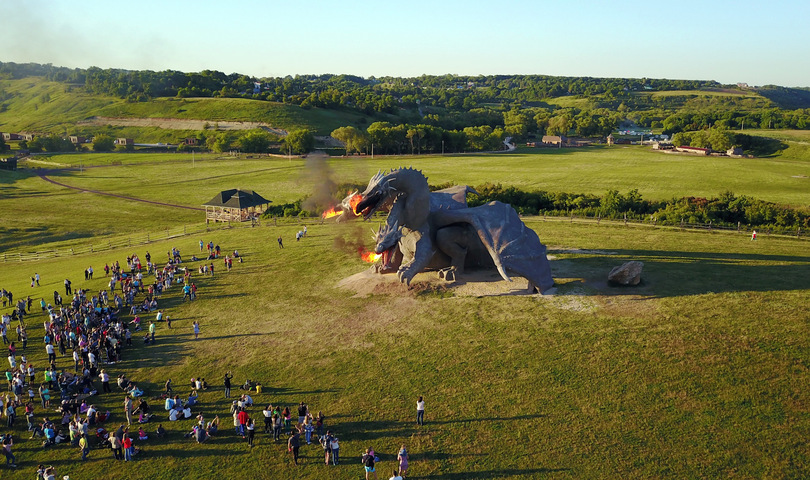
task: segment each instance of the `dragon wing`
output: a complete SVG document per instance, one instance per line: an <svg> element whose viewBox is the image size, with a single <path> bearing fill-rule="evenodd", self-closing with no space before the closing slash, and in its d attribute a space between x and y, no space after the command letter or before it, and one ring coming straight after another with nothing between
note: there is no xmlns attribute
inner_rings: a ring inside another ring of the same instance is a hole
<svg viewBox="0 0 810 480"><path fill-rule="evenodd" d="M546 248L540 241L536 233L524 224L517 213L510 205L495 201L478 207L454 210L441 210L433 214L438 226L460 223L467 223L472 227L491 257L499 273L504 280L511 281L508 272L513 272L528 279L543 291L554 285L550 265L546 256Z"/></svg>

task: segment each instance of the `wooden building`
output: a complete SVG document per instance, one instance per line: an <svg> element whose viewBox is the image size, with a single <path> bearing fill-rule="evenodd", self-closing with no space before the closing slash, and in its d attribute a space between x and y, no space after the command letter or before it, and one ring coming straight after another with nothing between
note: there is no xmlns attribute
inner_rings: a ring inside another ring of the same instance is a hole
<svg viewBox="0 0 810 480"><path fill-rule="evenodd" d="M267 208L271 202L252 190L230 189L219 193L208 202L204 204L206 211L206 222L214 221L229 222L239 222L250 221L263 213Z"/></svg>

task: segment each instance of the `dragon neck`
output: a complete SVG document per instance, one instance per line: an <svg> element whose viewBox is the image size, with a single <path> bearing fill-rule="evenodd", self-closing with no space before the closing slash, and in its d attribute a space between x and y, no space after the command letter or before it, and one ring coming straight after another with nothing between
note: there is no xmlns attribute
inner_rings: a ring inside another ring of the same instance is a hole
<svg viewBox="0 0 810 480"><path fill-rule="evenodd" d="M405 202L401 209L397 209L400 213L402 218L399 217L400 225L410 228L420 228L427 220L430 207L430 191L428 185L427 178L419 171L409 168L404 168L391 171L389 175L390 180L389 185L395 189L398 195L397 202Z"/></svg>

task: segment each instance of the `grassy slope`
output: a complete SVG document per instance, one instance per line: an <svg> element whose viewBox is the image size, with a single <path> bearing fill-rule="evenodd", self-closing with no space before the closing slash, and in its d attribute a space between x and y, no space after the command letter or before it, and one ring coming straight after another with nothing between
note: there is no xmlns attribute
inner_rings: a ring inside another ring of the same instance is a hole
<svg viewBox="0 0 810 480"><path fill-rule="evenodd" d="M123 371L154 395L166 378L173 378L177 390L187 394L186 379L202 375L217 386L225 369L233 369L237 383L252 377L270 388L256 402L293 405L302 400L328 415L327 425L339 433L344 466L328 469L320 464L318 446L303 447L305 466L294 469L283 448L258 433L258 446L251 451L229 431L226 402L219 387L202 395L201 412L223 417L223 435L202 447L181 438L192 422L164 423L171 433L166 441L149 440L130 477L137 478L197 478L215 471L225 478L249 471L261 478L358 478L362 472L357 460L360 450L372 445L382 456L381 476L392 467L396 448L404 442L411 452L411 478L538 478L552 473L558 478L725 477L802 477L810 470L810 450L802 439L810 433L809 355L810 271L805 242L765 238L754 244L742 236L655 231L542 222L531 224L550 246L560 295L542 300L524 297L447 298L443 295L377 295L361 300L333 287L339 279L366 268L354 255L334 250L334 237L355 237L358 225L310 227L310 237L299 243L290 241L295 228L236 229L209 236L227 251L237 247L247 258L231 272L196 280L201 288L199 302L180 306L176 287L160 301L175 321L172 332L159 325L157 346L126 351L126 360L108 369L114 376ZM66 276L93 290L103 288L106 280L78 281L84 269L148 250L158 259L173 245L189 256L196 248L196 237L104 254L2 266L0 284L22 295L48 296ZM6 479L26 478L37 462L54 463L60 475L82 478L101 477L115 465L106 452L94 451L86 466L78 463L79 452L64 446L45 452L20 432L16 453L21 472L3 474ZM611 266L629 258L645 261L645 285L637 290L614 290L607 296L594 289ZM427 396L427 427L416 429L412 421L415 395ZM31 318L33 361L40 367L45 359L39 342L41 314ZM120 394L97 397L96 406L114 411L118 425ZM25 283L34 270L42 275L44 286L33 290ZM201 321L203 340L191 341L192 319ZM567 248L608 250L615 256L570 252ZM289 240L284 251L273 245L278 234Z"/></svg>
<svg viewBox="0 0 810 480"><path fill-rule="evenodd" d="M35 77L16 80L0 80L0 90L10 97L0 103L5 104L5 110L0 113L0 131L28 131L72 134L77 131L94 132L98 129L75 126L76 122L92 116L132 117L139 118L184 118L209 120L212 124L219 120L266 122L273 126L286 129L309 128L316 130L318 134L327 135L335 128L351 124L355 126L362 117L366 122L375 121L359 113L317 109L303 109L299 107L277 103L242 99L196 98L187 99L161 98L149 102L131 103L112 97L82 93L81 88L54 82L48 82ZM153 137L148 128L125 134Z"/></svg>

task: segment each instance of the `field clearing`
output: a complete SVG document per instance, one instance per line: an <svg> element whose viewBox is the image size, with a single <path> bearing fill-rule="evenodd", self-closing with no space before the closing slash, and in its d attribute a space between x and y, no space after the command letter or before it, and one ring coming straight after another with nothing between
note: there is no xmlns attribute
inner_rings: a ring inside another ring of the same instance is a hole
<svg viewBox="0 0 810 480"><path fill-rule="evenodd" d="M276 157L236 158L210 155L170 154L104 154L37 155L28 166L34 168L0 174L0 239L7 249L17 250L26 244L81 239L117 233L163 230L169 225L183 225L200 222L203 213L167 207L158 207L66 188L47 183L36 175L46 169L48 178L70 186L171 204L199 207L220 191L231 188L243 188L255 190L276 204L293 202L315 192L324 170L300 158L287 159ZM479 185L489 182L526 189L601 195L613 187L624 193L636 187L644 198L659 199L686 196L713 197L729 189L736 194L792 205L810 205L810 161L782 156L765 159L746 159L669 155L638 147L593 148L573 150L541 149L525 154L480 154L441 156L334 158L327 161L334 182L365 184L374 173L401 165L422 169L433 185L451 181L457 184ZM37 198L38 209L29 209L31 198Z"/></svg>
<svg viewBox="0 0 810 480"><path fill-rule="evenodd" d="M173 320L173 330L159 324L156 346L127 349L124 361L107 367L112 376L124 371L152 396L169 377L183 396L187 378L204 375L215 388L202 393L200 410L209 418L218 413L224 422L219 436L202 446L181 437L193 421L165 422L168 439L144 441L134 478L196 478L214 471L225 477L252 470L258 478L358 478L362 471L357 459L361 450L372 445L381 456L380 474L390 470L399 444L406 443L411 454L410 478L428 479L664 477L802 477L810 468L810 449L794 440L810 432L809 394L804 387L810 380L810 339L806 319L810 312L810 262L804 242L767 237L753 244L745 237L537 221L530 224L548 245L559 290L556 296L457 297L418 280L415 290L398 289L361 299L335 286L340 279L366 268L353 251L337 250L335 238L367 238L368 223L311 225L307 239L294 243L295 226L232 229L204 236L228 251L239 248L246 262L225 273L218 261L216 277L192 276L200 287L199 301L183 305L176 287L159 300ZM303 446L304 465L295 469L284 448L257 432L257 447L251 450L229 429L228 401L222 397L221 375L232 368L237 384L249 377L266 385L251 414L267 403L293 405L303 400L327 415L327 424L341 439L342 466L328 468L319 463L320 446ZM161 258L170 247L178 247L187 259L197 248L198 237L189 237L116 251L22 264L2 264L0 285L21 295L50 296L66 276L92 292L105 287L101 266L135 252ZM17 459L22 468L2 478L26 478L34 464L46 461L74 479L102 475L115 465L108 452L94 449L87 464L77 463L79 452L63 445L45 452L18 429ZM610 267L630 258L645 261L644 284L638 289L606 288L603 279ZM45 363L39 342L41 313L32 316L31 357L37 366ZM120 394L96 396L95 406L113 411L113 427L120 421ZM413 403L419 394L427 398L426 426L418 429L413 423ZM194 318L202 324L202 340L192 341L190 325ZM99 273L94 281L81 281L81 271L91 264ZM31 289L26 282L34 270L43 277L43 287ZM286 240L283 251L274 243L279 234Z"/></svg>
<svg viewBox="0 0 810 480"><path fill-rule="evenodd" d="M203 375L214 388L201 394L199 411L222 418L221 434L202 446L182 437L193 421L164 422L169 437L145 441L132 478L234 477L248 471L258 478L359 478L359 451L372 445L381 456L380 476L389 475L398 445L407 444L412 458L409 478L462 480L495 478L802 477L810 473L810 447L798 440L810 435L810 324L810 261L805 240L763 236L755 243L743 235L570 223L532 218L526 222L548 246L558 295L462 296L422 273L410 289L395 284L363 299L336 286L340 280L366 269L353 244L371 245L368 222L309 224L306 239L293 241L298 225L235 228L72 257L0 264L0 287L34 299L28 354L40 371L45 362L38 298L50 301L66 277L95 293L107 285L101 266L135 253L161 261L172 246L180 249L200 289L198 301L183 304L176 285L159 300L174 326L158 325L156 346L144 346L137 334L123 361L106 367L113 377L124 371L153 397L170 377L180 395L188 394L187 379ZM736 194L807 201L808 190L795 187L789 174L808 171L807 159L721 159L662 155L640 148L617 147L515 154L328 160L334 180L365 183L375 171L407 163L425 171L432 183L497 183L556 191L604 193L608 188L639 188L643 195L714 195L729 188L729 171L738 172ZM36 157L37 161L83 168L46 172L54 180L77 187L196 207L224 188L252 188L279 204L314 192L320 170L307 167L306 159L243 158L174 154L77 154ZM83 244L202 221L202 213L77 191L45 182L31 169L0 173L0 246L38 251L80 240ZM303 446L304 465L295 468L284 448L259 431L252 451L232 430L220 379L231 368L237 384L250 377L266 386L251 414L269 403L293 406L303 400L327 416L326 424L340 436L342 466L325 467L318 445ZM105 477L116 465L107 451L93 450L87 464L78 463L79 452L64 445L45 451L24 432L24 420L16 421L18 472L2 471L3 479L27 478L36 463L53 463L59 474L79 478ZM216 261L216 277L198 275L199 262L187 262L201 239L244 254L229 273ZM632 289L607 287L607 271L629 259L645 262L642 285ZM113 412L113 428L121 422L121 394L95 396L95 406ZM426 427L417 429L412 418L416 395L426 395ZM201 322L202 340L192 340L191 321ZM83 282L82 271L92 264L96 279ZM42 276L42 287L29 287L34 272ZM58 357L57 366L69 368L69 359ZM162 417L160 402L150 402Z"/></svg>

